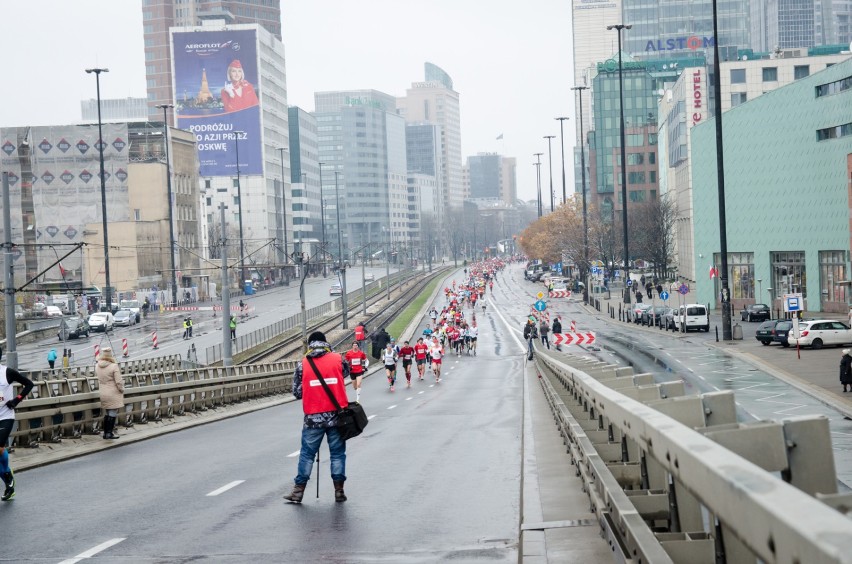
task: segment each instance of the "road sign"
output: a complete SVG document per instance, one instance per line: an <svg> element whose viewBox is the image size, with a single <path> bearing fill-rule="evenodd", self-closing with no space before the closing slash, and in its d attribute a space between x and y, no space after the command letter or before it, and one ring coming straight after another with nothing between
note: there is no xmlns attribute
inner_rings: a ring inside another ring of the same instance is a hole
<svg viewBox="0 0 852 564"><path fill-rule="evenodd" d="M795 293L791 294L783 294L784 310L786 312L797 312L803 310L803 297L801 293Z"/></svg>
<svg viewBox="0 0 852 564"><path fill-rule="evenodd" d="M549 297L552 298L566 298L571 296L571 291L563 290L556 290L554 291L550 291L549 293Z"/></svg>
<svg viewBox="0 0 852 564"><path fill-rule="evenodd" d="M633 284L633 280L632 279L628 279L626 284L627 284L628 287L632 287Z"/></svg>
<svg viewBox="0 0 852 564"><path fill-rule="evenodd" d="M539 300L535 302L534 307L537 311L541 312L545 311L547 306L545 302L543 300Z"/></svg>
<svg viewBox="0 0 852 564"><path fill-rule="evenodd" d="M687 285L685 284L681 284L678 289L678 291L681 295L685 295L689 293L689 289Z"/></svg>
<svg viewBox="0 0 852 564"><path fill-rule="evenodd" d="M664 301L668 300L669 296L669 294L667 291L663 290L659 295L662 300Z"/></svg>
<svg viewBox="0 0 852 564"><path fill-rule="evenodd" d="M536 296L540 301L544 296L545 295L541 292L538 292Z"/></svg>
<svg viewBox="0 0 852 564"><path fill-rule="evenodd" d="M552 336L554 344L561 345L563 344L568 345L576 344L577 345L594 343L596 339L596 334L593 332L576 332L574 333L554 333Z"/></svg>

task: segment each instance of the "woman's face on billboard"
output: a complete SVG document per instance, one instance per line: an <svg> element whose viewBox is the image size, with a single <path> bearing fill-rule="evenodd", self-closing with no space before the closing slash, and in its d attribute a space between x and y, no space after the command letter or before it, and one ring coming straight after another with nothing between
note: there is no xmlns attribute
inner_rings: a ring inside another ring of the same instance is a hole
<svg viewBox="0 0 852 564"><path fill-rule="evenodd" d="M244 74L242 68L236 67L230 67L228 73L229 71L229 79L232 81L239 81L244 78Z"/></svg>

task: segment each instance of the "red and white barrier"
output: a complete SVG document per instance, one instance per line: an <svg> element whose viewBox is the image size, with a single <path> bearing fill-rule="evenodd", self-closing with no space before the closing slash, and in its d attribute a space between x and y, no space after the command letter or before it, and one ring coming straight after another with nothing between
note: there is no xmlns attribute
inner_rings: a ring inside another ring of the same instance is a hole
<svg viewBox="0 0 852 564"><path fill-rule="evenodd" d="M565 290L566 291L560 290L555 290L553 291L549 291L549 297L552 298L566 298L571 296L571 291Z"/></svg>
<svg viewBox="0 0 852 564"><path fill-rule="evenodd" d="M99 344L95 344L94 347L94 358L96 362L99 358L100 354L100 348Z"/></svg>
<svg viewBox="0 0 852 564"><path fill-rule="evenodd" d="M126 338L122 338L122 356L126 358L127 357L129 357L129 351L128 342Z"/></svg>
<svg viewBox="0 0 852 564"><path fill-rule="evenodd" d="M593 332L588 332L584 333L580 332L581 333L555 333L552 335L553 343L557 345L570 345L574 344L578 345L585 344L591 344L595 342L596 338L596 334Z"/></svg>
<svg viewBox="0 0 852 564"><path fill-rule="evenodd" d="M572 333L576 332L576 321L572 320L570 326L570 330Z"/></svg>
<svg viewBox="0 0 852 564"><path fill-rule="evenodd" d="M158 349L158 340L156 331L152 333L152 337L153 349Z"/></svg>

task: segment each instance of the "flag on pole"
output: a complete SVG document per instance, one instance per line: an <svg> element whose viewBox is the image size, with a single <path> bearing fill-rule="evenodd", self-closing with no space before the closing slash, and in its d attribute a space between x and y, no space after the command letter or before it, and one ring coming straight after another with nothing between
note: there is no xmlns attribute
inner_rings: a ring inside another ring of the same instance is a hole
<svg viewBox="0 0 852 564"><path fill-rule="evenodd" d="M67 272L67 270L61 265L61 261L58 265L60 272L60 274L63 278Z"/></svg>
<svg viewBox="0 0 852 564"><path fill-rule="evenodd" d="M496 139L496 140L500 140L503 139L503 134L501 133Z"/></svg>
<svg viewBox="0 0 852 564"><path fill-rule="evenodd" d="M715 266L711 264L710 268L709 273L710 280L716 277L718 277L719 273Z"/></svg>

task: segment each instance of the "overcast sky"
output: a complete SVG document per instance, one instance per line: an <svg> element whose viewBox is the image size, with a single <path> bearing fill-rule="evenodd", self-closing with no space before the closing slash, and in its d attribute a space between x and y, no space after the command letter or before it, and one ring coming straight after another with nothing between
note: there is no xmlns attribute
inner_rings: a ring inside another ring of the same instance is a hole
<svg viewBox="0 0 852 564"><path fill-rule="evenodd" d="M572 186L571 149L574 144L570 3L565 0L363 0L282 0L283 37L287 64L288 103L313 110L313 93L317 91L373 88L396 96L403 95L412 82L423 81L423 63L428 60L450 73L461 100L463 158L481 152L496 152L518 158L519 198L535 198L534 152L545 152L542 169L543 187L548 183L546 134L558 135L553 146L554 188L561 195L561 166L557 115L571 116L565 131L565 152L569 194ZM83 70L94 65L111 69L101 80L102 98L146 97L141 8L141 0L25 0L3 2L0 24L0 43L6 56L7 82L0 106L0 127L69 124L80 120L80 100L95 97L95 79Z"/></svg>

